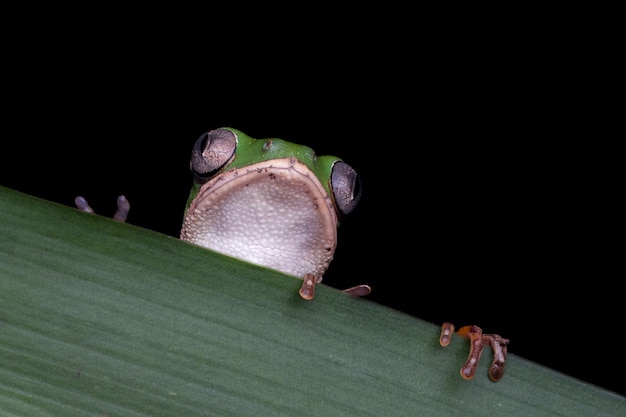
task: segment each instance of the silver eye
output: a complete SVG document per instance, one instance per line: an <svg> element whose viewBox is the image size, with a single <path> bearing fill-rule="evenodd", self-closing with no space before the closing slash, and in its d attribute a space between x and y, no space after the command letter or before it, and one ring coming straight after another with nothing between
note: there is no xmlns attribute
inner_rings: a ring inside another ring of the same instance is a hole
<svg viewBox="0 0 626 417"><path fill-rule="evenodd" d="M208 132L199 137L193 146L190 167L193 174L196 180L202 183L207 181L218 171L234 159L237 142L237 137L232 131L225 129L217 129Z"/></svg>
<svg viewBox="0 0 626 417"><path fill-rule="evenodd" d="M346 215L354 209L360 200L362 192L360 178L355 170L349 165L342 161L338 161L333 165L331 176L331 187L333 192L336 205L341 214Z"/></svg>

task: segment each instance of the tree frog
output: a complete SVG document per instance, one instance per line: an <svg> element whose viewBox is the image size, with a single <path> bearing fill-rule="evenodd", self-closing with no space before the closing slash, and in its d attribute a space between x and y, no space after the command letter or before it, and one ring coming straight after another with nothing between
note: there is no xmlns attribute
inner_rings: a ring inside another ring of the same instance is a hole
<svg viewBox="0 0 626 417"><path fill-rule="evenodd" d="M340 158L333 156L318 156L311 148L275 138L267 139L254 139L236 129L226 127L213 130L201 135L192 148L190 167L194 181L184 212L181 239L228 255L299 277L304 280L298 292L304 300L314 299L315 285L320 282L334 255L337 241L337 229L342 218L350 213L357 205L361 196L360 180L356 171ZM495 334L484 334L478 326L465 326L457 333L470 339L470 353L460 372L464 379L473 379L485 343L492 346L494 357L488 376L495 382L502 377L508 341ZM130 205L124 196L119 196L114 220L126 221ZM444 322L440 339L441 346L447 346L454 332L454 325ZM355 296L367 296L372 289L366 285L359 285L343 291ZM76 207L84 211L93 212L84 197L76 197Z"/></svg>
<svg viewBox="0 0 626 417"><path fill-rule="evenodd" d="M302 298L309 300L314 298L315 284L320 282L334 255L337 239L337 228L341 219L355 208L361 196L360 178L353 168L338 157L316 155L311 148L279 139L254 139L235 129L221 128L204 133L193 146L190 165L195 181L186 206L180 238L219 252L302 278L303 282L299 292ZM362 296L370 293L370 286L361 285L347 290L350 294Z"/></svg>
<svg viewBox="0 0 626 417"><path fill-rule="evenodd" d="M360 180L356 171L340 158L333 156L318 156L311 148L279 139L255 139L234 128L219 128L201 135L192 148L190 167L195 181L186 205L180 239L238 258L304 279L298 294L305 300L314 299L315 285L320 282L334 255L337 241L337 228L342 218L351 212L357 205L361 196ZM113 218L125 222L129 207L125 198L121 195L118 199L118 210ZM372 289L365 284L343 290L354 296L366 296ZM78 197L75 202L79 209L92 212L84 198Z"/></svg>

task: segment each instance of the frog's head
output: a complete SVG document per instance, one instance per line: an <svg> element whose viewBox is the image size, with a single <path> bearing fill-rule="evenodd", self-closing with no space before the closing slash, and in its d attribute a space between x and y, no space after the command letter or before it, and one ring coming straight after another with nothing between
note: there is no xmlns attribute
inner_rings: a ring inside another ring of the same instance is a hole
<svg viewBox="0 0 626 417"><path fill-rule="evenodd" d="M243 168L267 161L294 158L307 167L311 174L317 178L333 203L337 216L341 218L354 210L360 200L361 194L360 178L355 170L341 159L334 156L317 156L312 148L275 138L263 139L255 139L248 136L239 130L225 127L210 131L202 135L196 142L193 147L190 165L196 184L189 199L188 204L193 200L201 185L221 174L232 169Z"/></svg>

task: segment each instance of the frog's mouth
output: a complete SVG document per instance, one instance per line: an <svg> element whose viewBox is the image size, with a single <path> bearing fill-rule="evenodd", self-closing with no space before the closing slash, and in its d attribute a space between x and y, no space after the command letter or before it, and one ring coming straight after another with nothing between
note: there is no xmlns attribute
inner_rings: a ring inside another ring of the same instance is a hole
<svg viewBox="0 0 626 417"><path fill-rule="evenodd" d="M321 277L332 259L335 251L337 234L337 218L332 201L315 175L306 165L293 158L283 158L258 163L224 172L201 186L197 196L187 211L181 232L182 239L219 252L300 277L310 273Z"/></svg>

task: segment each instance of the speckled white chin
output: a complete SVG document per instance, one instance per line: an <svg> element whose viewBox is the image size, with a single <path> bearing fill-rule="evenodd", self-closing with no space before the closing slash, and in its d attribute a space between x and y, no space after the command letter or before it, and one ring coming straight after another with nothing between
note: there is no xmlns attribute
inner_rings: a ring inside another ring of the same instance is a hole
<svg viewBox="0 0 626 417"><path fill-rule="evenodd" d="M320 281L334 255L337 235L337 217L331 200L317 178L305 165L293 157L267 161L225 172L201 186L199 193L188 209L181 232L181 239L209 248L222 253L300 277L310 273L316 275Z"/></svg>

